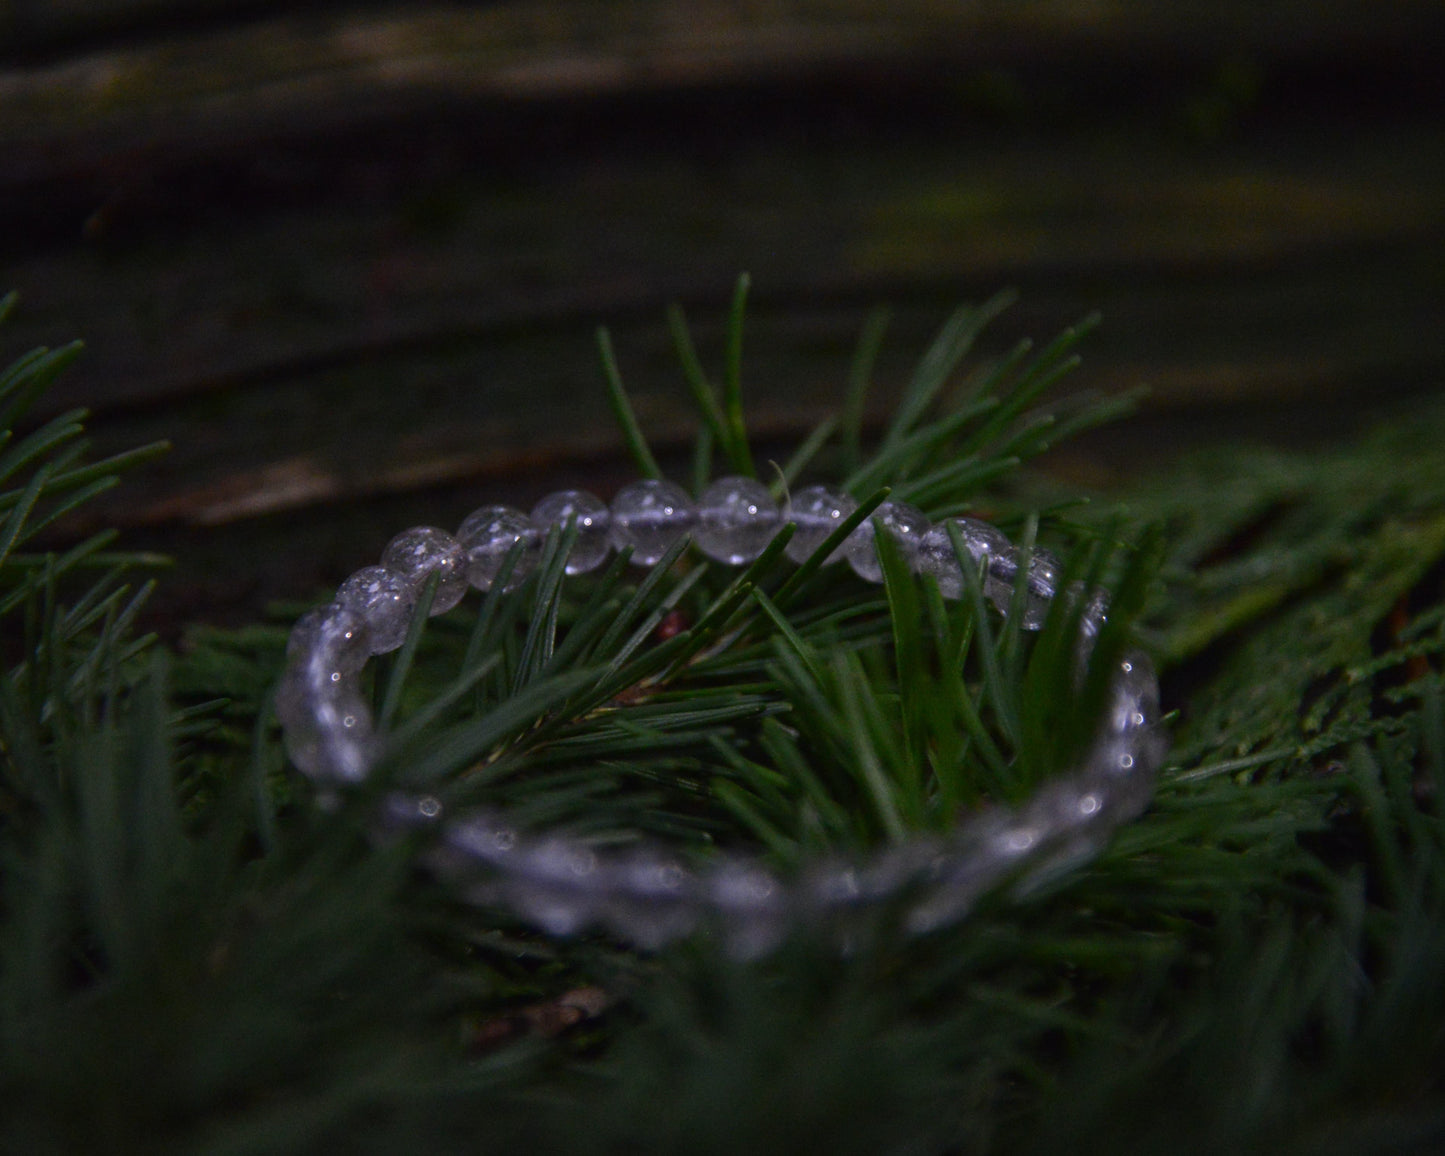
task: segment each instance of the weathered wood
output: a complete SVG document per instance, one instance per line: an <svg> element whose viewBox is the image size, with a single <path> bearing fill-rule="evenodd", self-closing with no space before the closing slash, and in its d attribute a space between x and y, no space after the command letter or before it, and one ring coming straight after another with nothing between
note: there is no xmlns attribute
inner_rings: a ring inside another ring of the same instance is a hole
<svg viewBox="0 0 1445 1156"><path fill-rule="evenodd" d="M0 259L24 306L2 335L5 352L84 335L91 350L49 403L92 405L102 449L168 436L177 450L102 512L189 559L181 585L194 610L300 592L358 563L418 505L444 521L494 493L527 501L562 478L612 485L626 473L603 403L590 330L609 323L644 425L665 455L683 445L692 427L661 317L669 299L686 301L713 356L727 293L742 268L755 277L746 359L753 426L783 446L835 403L857 329L871 304L890 301L896 313L877 379L881 407L950 305L1016 285L1022 299L985 342L985 356L1026 333L1042 339L1094 307L1107 319L1075 384L1105 390L1152 386L1141 424L1097 439L1059 462L1090 479L1149 463L1208 432L1352 429L1377 409L1441 382L1445 88L1430 62L1445 22L1435 3L1214 7L1206 25L1189 5L702 4L637 6L537 1L472 9L329 5L300 17L281 4L206 4L172 29L165 0L115 0L103 8L11 6L9 55L0 57Z"/></svg>

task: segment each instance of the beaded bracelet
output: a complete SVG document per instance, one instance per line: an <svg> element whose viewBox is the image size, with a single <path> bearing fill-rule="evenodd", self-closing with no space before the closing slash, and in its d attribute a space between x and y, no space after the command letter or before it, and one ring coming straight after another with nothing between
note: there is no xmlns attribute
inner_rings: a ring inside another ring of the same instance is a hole
<svg viewBox="0 0 1445 1156"><path fill-rule="evenodd" d="M921 836L863 862L823 861L787 881L751 860L720 853L699 870L652 844L606 853L568 836L524 834L503 815L476 809L450 815L433 795L392 793L383 808L386 828L432 825L439 834L430 864L469 883L468 896L478 903L504 906L546 933L560 936L597 926L640 948L652 951L703 926L720 934L733 956L754 957L770 951L797 924L810 923L845 932L852 919L884 902L901 903L904 928L919 934L962 918L983 894L1008 881L1023 886L1099 852L1114 828L1145 810L1166 745L1158 720L1158 684L1147 655L1130 649L1112 674L1104 717L1078 768L1050 781L1020 808L991 807L964 818L945 839ZM470 514L454 536L431 526L408 529L388 543L379 565L360 569L342 584L333 603L305 615L293 629L276 705L289 755L298 768L327 790L366 779L380 747L359 683L366 659L402 646L422 587L434 581L431 615L458 605L469 587L514 589L537 564L549 526L570 526L569 575L597 569L614 549L630 549L633 564L654 565L685 534L706 557L735 567L756 559L787 522L795 528L785 552L796 563L808 559L858 506L851 496L817 485L793 493L780 511L765 486L750 478L726 477L709 485L696 502L669 481L643 480L625 487L609 506L587 492L570 489L544 497L528 515L507 506L487 506ZM1021 604L1024 629L1040 629L1056 590L1060 564L1043 549L1023 557L1002 532L986 522L960 516L933 525L916 506L887 500L835 552L868 582L882 582L874 527L888 531L914 573L932 575L945 598L960 599L968 587L962 557L972 563L986 597L1002 614ZM1080 649L1086 655L1106 615L1104 600L1095 596L1082 611Z"/></svg>

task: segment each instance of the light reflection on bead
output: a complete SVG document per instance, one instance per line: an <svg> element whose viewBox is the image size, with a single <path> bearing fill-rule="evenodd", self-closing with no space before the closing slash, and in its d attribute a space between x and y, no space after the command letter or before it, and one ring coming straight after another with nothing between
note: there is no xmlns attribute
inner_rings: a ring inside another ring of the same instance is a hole
<svg viewBox="0 0 1445 1156"><path fill-rule="evenodd" d="M447 612L460 603L468 587L465 552L456 538L435 527L413 527L395 536L383 550L381 565L405 576L419 592L425 583L434 574L438 576L429 612L433 616Z"/></svg>
<svg viewBox="0 0 1445 1156"><path fill-rule="evenodd" d="M694 543L706 556L731 565L740 565L754 560L766 547L781 526L781 515L766 487L755 479L733 476L717 479L703 491L698 502L698 522L694 535Z"/></svg>
<svg viewBox="0 0 1445 1156"><path fill-rule="evenodd" d="M401 574L382 566L369 566L355 572L338 589L335 602L361 615L367 625L372 654L387 653L401 647L408 631L417 595L415 587Z"/></svg>
<svg viewBox="0 0 1445 1156"><path fill-rule="evenodd" d="M505 505L493 505L477 509L467 516L459 527L456 536L466 555L467 579L471 586L482 591L491 589L508 557L519 542L523 543L504 588L508 591L517 588L536 567L540 554L541 536L535 523L521 511Z"/></svg>
<svg viewBox="0 0 1445 1156"><path fill-rule="evenodd" d="M889 500L879 505L872 515L851 534L844 545L844 554L852 569L865 581L880 583L884 577L875 542L875 523L881 524L897 544L907 564L913 568L919 553L920 541L930 528L929 519L915 506L906 502Z"/></svg>
<svg viewBox="0 0 1445 1156"><path fill-rule="evenodd" d="M1044 549L1035 548L1029 560L1024 597L1022 627L1028 630L1037 630L1043 627L1051 603L1056 592L1061 564L1056 556Z"/></svg>
<svg viewBox="0 0 1445 1156"><path fill-rule="evenodd" d="M370 640L365 621L360 614L335 602L308 612L297 621L288 637L287 656L293 663L303 662L316 669L324 669L327 674L326 681L335 682L358 674L371 654Z"/></svg>
<svg viewBox="0 0 1445 1156"><path fill-rule="evenodd" d="M568 557L565 568L566 574L573 575L594 571L605 562L611 550L609 538L610 516L608 508L595 495L579 490L563 490L545 497L534 506L530 516L540 529L576 524L576 538Z"/></svg>
<svg viewBox="0 0 1445 1156"><path fill-rule="evenodd" d="M687 493L675 484L659 479L646 479L626 486L615 496L611 506L611 535L613 545L619 549L632 547L631 561L638 565L653 565L682 537L692 531L697 519L695 507Z"/></svg>
<svg viewBox="0 0 1445 1156"><path fill-rule="evenodd" d="M857 509L857 502L848 494L828 486L816 485L803 488L791 494L784 510L784 520L797 527L784 552L792 561L800 563L808 559L835 529ZM844 549L840 546L826 561L830 563L842 560Z"/></svg>
<svg viewBox="0 0 1445 1156"><path fill-rule="evenodd" d="M951 523L957 530L965 555L981 573L985 594L989 591L988 564L991 559L1002 555L1012 547L1008 537L989 523L966 517L954 517L942 521L930 528L921 538L918 555L919 572L932 575L937 582L941 593L946 599L960 599L964 597L967 587L948 527Z"/></svg>
<svg viewBox="0 0 1445 1156"><path fill-rule="evenodd" d="M613 885L605 896L601 913L602 922L615 934L649 951L657 950L691 933L697 926L700 916L695 879L677 862L651 849L640 849L627 855L613 870Z"/></svg>
<svg viewBox="0 0 1445 1156"><path fill-rule="evenodd" d="M277 689L276 704L288 755L295 765L315 780L327 783L359 783L367 777L373 755L372 726L369 712L351 681L335 684L315 681L315 672L302 663L289 666Z"/></svg>
<svg viewBox="0 0 1445 1156"><path fill-rule="evenodd" d="M728 951L734 958L749 960L762 957L778 946L786 935L791 921L787 892L775 877L758 867L735 861L724 861L706 879L709 902L720 917Z"/></svg>

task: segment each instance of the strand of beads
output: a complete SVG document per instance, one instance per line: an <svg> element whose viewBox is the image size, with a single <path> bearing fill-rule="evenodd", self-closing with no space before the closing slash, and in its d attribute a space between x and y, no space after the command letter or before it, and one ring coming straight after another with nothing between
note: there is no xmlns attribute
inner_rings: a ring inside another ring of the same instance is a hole
<svg viewBox="0 0 1445 1156"><path fill-rule="evenodd" d="M387 826L440 825L441 838L431 862L449 874L466 879L476 902L505 905L546 932L562 935L597 925L644 949L655 949L706 924L724 936L733 954L748 958L771 950L795 923L821 923L841 933L857 914L908 889L907 926L922 932L963 917L981 894L1009 879L1025 882L1099 851L1115 827L1145 809L1166 744L1158 725L1158 684L1146 655L1131 650L1114 673L1104 720L1081 765L1014 811L998 807L964 820L946 840L920 838L865 863L821 862L791 885L750 861L722 856L700 872L652 845L606 856L573 839L525 834L499 815L477 810L449 816L432 796L395 794L387 801ZM797 563L809 558L858 506L850 496L822 485L798 490L780 510L764 486L750 478L726 477L709 485L696 502L668 481L643 480L623 488L609 506L587 492L568 490L545 496L528 515L507 506L487 506L468 515L454 536L431 526L404 530L387 545L379 565L362 568L342 584L333 603L305 615L294 627L276 703L288 751L297 768L328 788L366 779L379 745L359 682L367 658L402 646L422 588L434 579L431 614L453 609L471 587L489 591L512 563L503 589L514 589L537 565L550 527L573 527L566 573L580 574L601 567L613 549L630 549L632 562L651 566L684 535L707 557L734 566L755 560L785 523L795 527L785 553ZM953 535L981 579L984 594L1001 613L1009 613L1024 557L1000 530L976 519L953 518L935 525L909 503L886 501L835 553L866 581L882 582L874 527L889 533L916 574L932 574L945 598L960 598L968 586ZM1026 558L1021 625L1038 630L1057 591L1058 561L1040 549ZM1082 646L1096 633L1106 607L1096 598L1084 610Z"/></svg>

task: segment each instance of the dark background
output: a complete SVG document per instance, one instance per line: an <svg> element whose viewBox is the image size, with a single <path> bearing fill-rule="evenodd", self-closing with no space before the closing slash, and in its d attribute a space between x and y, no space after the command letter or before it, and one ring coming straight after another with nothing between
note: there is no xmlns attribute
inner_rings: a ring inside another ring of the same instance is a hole
<svg viewBox="0 0 1445 1156"><path fill-rule="evenodd" d="M1106 485L1167 464L1182 449L1228 438L1308 445L1404 412L1441 386L1445 311L1445 10L1436 0L1390 3L783 3L322 3L34 0L0 6L0 287L20 290L22 307L0 335L0 356L83 336L90 348L46 403L89 406L101 451L168 437L174 452L134 477L98 515L180 560L155 611L158 623L252 621L272 599L306 599L373 557L392 532L418 520L452 527L473 506L500 499L526 505L561 483L609 494L631 474L606 410L591 330L609 324L643 424L665 461L679 461L693 428L663 318L669 300L688 306L706 363L720 366L719 331L737 273L754 278L744 361L752 425L765 450L786 447L837 401L862 319L879 302L894 307L873 399L880 413L951 306L1013 286L1021 299L990 332L984 353L1054 333L1095 308L1105 316L1071 388L1152 389L1137 418L1055 453L1049 466L1080 486Z"/></svg>

